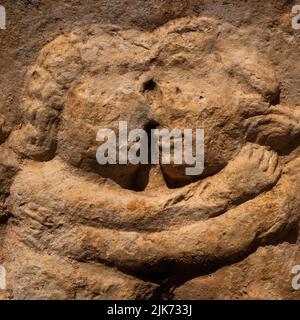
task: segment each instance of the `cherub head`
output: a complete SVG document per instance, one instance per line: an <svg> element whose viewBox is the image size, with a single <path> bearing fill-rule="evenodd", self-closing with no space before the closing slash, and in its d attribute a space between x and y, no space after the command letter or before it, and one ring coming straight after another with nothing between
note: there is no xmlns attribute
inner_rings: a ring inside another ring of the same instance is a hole
<svg viewBox="0 0 300 320"><path fill-rule="evenodd" d="M25 126L17 134L16 145L17 150L30 158L38 160L49 160L57 153L68 162L77 167L98 172L102 176L115 180L123 187L130 188L139 181L144 180L142 176L150 172L136 165L99 166L96 161L96 151L99 144L96 140L97 131L102 128L116 129L119 121L128 121L129 129L140 128L147 130L155 128L205 129L205 171L197 179L217 173L234 157L245 143L256 135L248 136L246 120L266 113L270 107L278 102L280 91L273 69L265 57L255 49L235 39L234 35L221 28L215 20L206 18L183 18L167 24L152 33L133 30L122 30L113 26L101 27L95 26L59 37L43 48L36 64L29 70L24 102ZM186 165L172 165L161 165L161 169L168 185L175 187L193 181L196 177L187 177L184 170Z"/></svg>

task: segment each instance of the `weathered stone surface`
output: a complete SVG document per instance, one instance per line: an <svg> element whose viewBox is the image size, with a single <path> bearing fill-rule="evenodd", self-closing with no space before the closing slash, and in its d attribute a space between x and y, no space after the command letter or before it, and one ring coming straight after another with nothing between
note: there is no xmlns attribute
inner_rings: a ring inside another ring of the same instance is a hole
<svg viewBox="0 0 300 320"><path fill-rule="evenodd" d="M293 267L299 263L299 250L298 245L281 244L275 247L269 246L260 248L243 261L230 266L224 267L212 274L194 279L187 282L175 290L174 295L175 299L207 300L216 299L270 299L275 300L290 299L299 300L300 293L292 288L292 281L295 276L291 271Z"/></svg>
<svg viewBox="0 0 300 320"><path fill-rule="evenodd" d="M134 1L129 1L127 19L118 21L116 17L100 20L85 17L76 24L71 22L65 32L55 31L39 49L38 55L26 69L23 88L19 93L19 119L12 117L12 112L5 103L0 120L0 261L7 269L7 291L0 291L0 299L145 299L169 297L180 299L299 299L299 292L291 287L291 268L300 262L297 233L300 215L300 131L298 41L295 32L287 26L289 6L280 1L275 5L270 1L259 4L262 11L280 13L273 28L274 19L253 12L254 1L224 11L224 4L192 1L138 3L144 19L129 10ZM96 161L97 142L95 133L102 128L117 130L118 121L127 121L129 128L205 129L205 171L199 176L191 178L185 175L186 165L126 165L100 166ZM112 11L119 7L112 1Z"/></svg>
<svg viewBox="0 0 300 320"><path fill-rule="evenodd" d="M18 299L53 299L57 300L72 299L94 299L106 300L114 299L119 300L126 299L130 300L139 299L148 299L154 296L157 289L156 285L133 278L111 268L108 268L100 264L72 262L52 254L48 254L46 249L41 253L36 252L18 244L13 239L9 242L9 246L15 243L13 253L11 250L6 262L8 275L7 280L8 285L7 290L7 294L9 298ZM12 231L9 236L16 236Z"/></svg>

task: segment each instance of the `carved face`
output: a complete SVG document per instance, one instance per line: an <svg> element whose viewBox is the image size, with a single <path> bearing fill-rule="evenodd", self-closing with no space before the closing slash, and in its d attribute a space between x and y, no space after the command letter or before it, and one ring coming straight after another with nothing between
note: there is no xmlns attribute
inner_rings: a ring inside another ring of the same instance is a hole
<svg viewBox="0 0 300 320"><path fill-rule="evenodd" d="M30 123L25 130L29 131L30 141L23 143L31 150L33 145L49 144L33 158L41 156L51 158L55 148L53 140L57 141L58 154L75 166L94 171L114 180L124 187L131 188L133 180L145 180L141 175L148 174L140 166L122 165L100 167L96 162L95 154L99 144L95 138L98 130L102 128L116 128L119 121L127 121L130 129L140 128L149 130L154 128L205 129L205 169L201 177L209 176L218 172L232 159L247 141L245 119L265 112L278 99L279 89L273 70L266 60L253 49L235 41L233 36L222 34L214 21L209 19L199 19L189 20L183 19L159 29L151 34L129 30L122 31L115 28L95 28L57 39L43 49L37 64L29 73L28 96L24 102L28 106ZM193 181L194 177L185 176L185 165L161 165L168 186L174 186ZM44 119L44 128L36 128L35 123L36 119L41 123L40 117Z"/></svg>

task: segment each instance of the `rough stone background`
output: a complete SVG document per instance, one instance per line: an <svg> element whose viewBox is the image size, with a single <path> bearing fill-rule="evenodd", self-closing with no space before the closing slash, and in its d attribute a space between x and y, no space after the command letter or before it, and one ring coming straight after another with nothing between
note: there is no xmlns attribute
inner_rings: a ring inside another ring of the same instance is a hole
<svg viewBox="0 0 300 320"><path fill-rule="evenodd" d="M76 28L84 28L94 24L114 24L144 31L152 31L173 19L190 16L213 18L223 24L229 23L238 28L253 27L250 39L256 39L255 27L262 40L248 44L266 55L274 68L281 85L280 104L296 107L300 105L300 66L299 62L300 32L291 28L291 8L297 1L282 0L214 1L180 0L166 1L150 0L98 1L94 0L80 1L16 0L2 0L1 5L5 6L7 13L7 30L0 30L0 144L9 141L11 133L22 126L22 100L25 77L29 67L34 64L41 49L61 34L67 35ZM297 221L293 221L293 227L288 229L287 236L283 226L283 240L276 237L269 241L264 239L257 250L250 250L237 256L202 270L196 270L181 277L175 276L165 276L166 269L154 276L148 273L132 271L130 266L124 268L116 264L119 270L113 271L105 266L89 265L79 262L74 266L51 255L43 258L47 266L60 276L51 282L51 274L43 273L38 266L40 259L36 253L31 253L20 244L15 245L16 256L7 258L8 246L14 244L14 232L10 225L21 223L12 218L9 206L13 207L18 202L7 204L6 201L10 194L10 186L21 159L9 149L1 148L1 160L0 183L1 187L0 240L0 262L12 263L18 261L13 274L14 280L19 285L4 292L0 292L0 298L8 299L55 298L63 299L92 298L113 298L136 299L163 298L186 299L300 299L300 293L291 288L291 267L296 264L300 264L298 229ZM85 272L90 275L103 274L107 282L98 284L96 279L90 278L85 281L80 275ZM296 156L299 152L298 140L293 142ZM37 274L36 282L32 284L32 277ZM64 283L64 290L57 290ZM74 268L78 271L78 277L74 272Z"/></svg>

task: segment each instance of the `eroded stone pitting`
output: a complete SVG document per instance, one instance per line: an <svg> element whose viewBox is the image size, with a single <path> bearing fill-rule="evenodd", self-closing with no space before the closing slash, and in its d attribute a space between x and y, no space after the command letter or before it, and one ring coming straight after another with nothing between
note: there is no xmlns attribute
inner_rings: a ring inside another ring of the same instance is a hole
<svg viewBox="0 0 300 320"><path fill-rule="evenodd" d="M233 36L223 34L218 22L211 18L183 18L171 22L150 33L107 26L93 26L56 39L42 49L36 63L28 72L23 102L23 127L13 132L7 142L19 156L28 159L21 165L10 189L8 205L15 222L9 225L5 243L9 277L14 279L14 287L10 288L17 298L23 294L17 289L31 281L26 269L38 261L39 276L49 273L51 264L55 262L58 282L68 279L78 284L86 276L85 289L79 288L77 292L102 291L109 297L128 298L148 298L156 294L157 285L125 274L146 273L157 277L158 272L165 274L197 267L208 270L222 261L230 261L260 246L270 243L299 220L299 157L286 165L278 155L293 143L299 134L299 114L292 108L281 104L278 98L279 84L272 66L266 57ZM101 128L116 128L118 120L128 121L130 128L164 127L169 128L205 128L205 171L198 182L188 181L183 174L185 167L164 166L149 167L139 182L135 179L142 169L138 166L118 166L101 168L96 162L96 133ZM88 272L84 274L86 268L94 268L93 272L103 272L103 278L97 279ZM67 293L71 288L67 286L53 296ZM18 250L12 252L9 248L15 247L27 252L23 257ZM120 290L120 295L108 289L112 286ZM28 275L23 279L18 276L18 272ZM140 191L130 190L144 184ZM112 283L105 283L108 277Z"/></svg>

